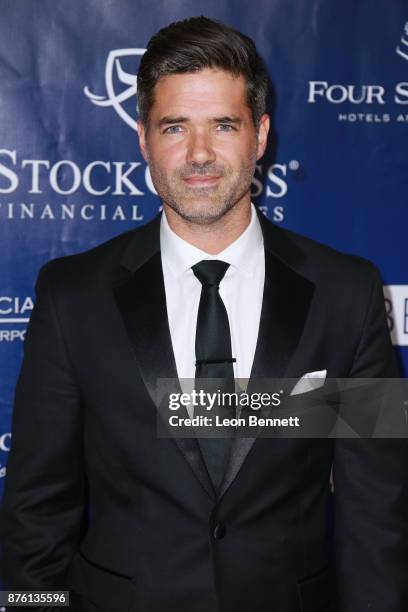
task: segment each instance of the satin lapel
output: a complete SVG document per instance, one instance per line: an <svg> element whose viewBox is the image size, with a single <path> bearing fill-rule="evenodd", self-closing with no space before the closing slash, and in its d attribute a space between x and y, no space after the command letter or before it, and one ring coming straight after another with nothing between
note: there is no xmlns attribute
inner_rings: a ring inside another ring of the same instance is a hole
<svg viewBox="0 0 408 612"><path fill-rule="evenodd" d="M265 278L263 299L257 344L249 383L247 389L248 393L258 391L256 380L264 378L278 379L288 375L292 356L300 340L314 290L314 284L294 270L277 255L275 251L293 263L299 253L295 253L294 246L283 244L279 231L271 223L260 219L263 231L265 250ZM220 495L224 494L236 477L257 437L235 438L228 466L221 488ZM278 238L282 244L277 244Z"/></svg>
<svg viewBox="0 0 408 612"><path fill-rule="evenodd" d="M165 291L158 238L156 234L150 237L157 242L146 244L147 251L143 252L142 266L136 267L138 262L137 251L140 251L143 236L139 236L139 243L132 251L128 248L121 262L131 271L123 281L113 289L117 305L122 317L136 356L143 380L154 403L158 408L157 383L158 378L171 379L174 388L168 391L181 393L172 345L166 307ZM177 445L196 476L210 497L215 497L215 492L196 438L171 438ZM150 257L146 262L146 255Z"/></svg>

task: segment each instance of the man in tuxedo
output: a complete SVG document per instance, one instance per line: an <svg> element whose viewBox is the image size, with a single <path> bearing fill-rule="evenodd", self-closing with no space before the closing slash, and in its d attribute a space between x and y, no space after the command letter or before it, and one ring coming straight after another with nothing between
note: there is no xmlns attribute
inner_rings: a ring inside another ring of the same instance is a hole
<svg viewBox="0 0 408 612"><path fill-rule="evenodd" d="M405 440L376 439L248 438L208 440L157 436L157 384L160 379L243 378L299 378L310 372L326 372L328 377L393 377L398 376L386 323L381 281L376 267L359 257L346 255L270 223L250 202L250 186L256 162L265 152L269 123L265 108L267 75L252 40L224 25L202 17L171 24L153 37L141 62L138 83L140 145L165 211L146 226L124 233L84 253L52 260L41 269L36 286L36 301L26 336L24 359L15 395L12 443L2 511L2 570L5 589L70 589L72 608L78 611L205 612L248 610L252 612L405 612L408 608L407 573L407 448ZM327 511L332 466L334 485L334 531Z"/></svg>

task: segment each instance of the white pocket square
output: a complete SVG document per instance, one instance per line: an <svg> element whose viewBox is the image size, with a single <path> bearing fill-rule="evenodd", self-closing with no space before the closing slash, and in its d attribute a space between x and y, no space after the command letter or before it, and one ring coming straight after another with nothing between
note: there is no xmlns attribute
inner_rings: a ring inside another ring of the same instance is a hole
<svg viewBox="0 0 408 612"><path fill-rule="evenodd" d="M296 395L307 392L312 391L324 385L327 374L327 369L319 371L311 372L307 373L301 377L295 385L289 395Z"/></svg>

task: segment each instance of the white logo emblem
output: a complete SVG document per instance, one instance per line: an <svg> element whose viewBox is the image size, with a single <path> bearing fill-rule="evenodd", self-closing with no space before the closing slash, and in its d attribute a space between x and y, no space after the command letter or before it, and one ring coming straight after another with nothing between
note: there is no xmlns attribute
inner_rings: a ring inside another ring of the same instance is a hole
<svg viewBox="0 0 408 612"><path fill-rule="evenodd" d="M400 42L396 49L397 54L404 58L406 60L408 60L408 22L406 22L404 26L404 35L401 37Z"/></svg>
<svg viewBox="0 0 408 612"><path fill-rule="evenodd" d="M119 49L110 51L107 60L105 70L105 81L107 96L94 95L89 89L87 85L84 89L84 93L95 105L105 107L112 106L129 127L136 130L137 123L135 118L130 115L121 105L130 98L136 95L137 89L137 76L124 70L121 65L120 58L126 56L142 56L146 49L138 48L130 48L126 49ZM128 87L117 94L114 85L114 69L116 71L117 80Z"/></svg>

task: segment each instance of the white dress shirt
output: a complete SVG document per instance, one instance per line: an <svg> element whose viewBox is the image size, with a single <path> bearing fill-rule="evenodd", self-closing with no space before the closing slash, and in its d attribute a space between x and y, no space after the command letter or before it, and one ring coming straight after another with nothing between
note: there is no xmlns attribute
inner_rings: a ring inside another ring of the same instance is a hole
<svg viewBox="0 0 408 612"><path fill-rule="evenodd" d="M195 339L198 309L202 285L190 268L201 260L214 259L221 260L230 264L220 284L219 292L227 310L231 334L232 356L237 360L234 364L234 378L249 379L257 342L263 295L265 268L263 235L254 205L251 203L251 221L240 237L217 255L208 254L182 239L170 228L164 210L161 219L160 240L168 319L174 355L179 379L190 379L190 381L180 381L183 391L193 388L189 385L195 376Z"/></svg>

